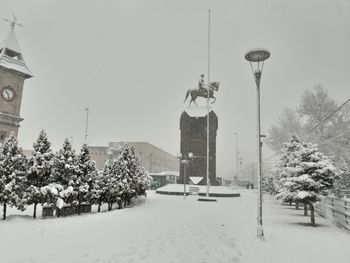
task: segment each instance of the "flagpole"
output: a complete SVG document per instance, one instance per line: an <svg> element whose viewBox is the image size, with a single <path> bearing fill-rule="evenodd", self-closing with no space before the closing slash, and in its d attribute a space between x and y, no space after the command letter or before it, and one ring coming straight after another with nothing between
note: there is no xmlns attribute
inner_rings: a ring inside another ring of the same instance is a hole
<svg viewBox="0 0 350 263"><path fill-rule="evenodd" d="M210 134L209 129L209 115L210 111L209 102L209 93L210 73L210 25L211 11L209 8L208 13L208 72L207 77L208 75L207 94L207 159L206 179L207 183L206 192L206 197L209 197L209 188L210 184L209 175L209 137Z"/></svg>

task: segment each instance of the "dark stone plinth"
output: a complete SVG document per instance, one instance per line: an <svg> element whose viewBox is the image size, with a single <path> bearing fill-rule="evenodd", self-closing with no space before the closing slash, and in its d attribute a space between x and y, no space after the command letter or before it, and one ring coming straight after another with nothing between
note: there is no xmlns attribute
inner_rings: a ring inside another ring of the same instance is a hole
<svg viewBox="0 0 350 263"><path fill-rule="evenodd" d="M206 185L207 183L206 179L207 165L207 116L208 112L206 107L190 107L183 112L180 119L181 140L180 151L181 153L186 154L192 152L194 156L193 160L186 168L186 184L190 183L190 177L200 177L204 178L197 185ZM209 175L210 185L215 186L220 184L216 178L216 140L218 125L218 119L214 111L210 111L209 116ZM184 183L184 165L180 163L180 176L178 180L180 184Z"/></svg>

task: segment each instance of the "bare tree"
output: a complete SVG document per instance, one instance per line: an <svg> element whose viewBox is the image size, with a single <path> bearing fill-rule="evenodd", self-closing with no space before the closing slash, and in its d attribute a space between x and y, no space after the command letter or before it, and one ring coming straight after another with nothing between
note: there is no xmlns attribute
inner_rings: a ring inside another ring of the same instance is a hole
<svg viewBox="0 0 350 263"><path fill-rule="evenodd" d="M299 115L297 110L290 108L285 108L282 113L278 120L277 124L272 126L269 130L269 135L266 141L269 146L274 150L279 151L284 143L291 137L291 135L295 134L300 136L303 130L303 126L301 122L301 119Z"/></svg>

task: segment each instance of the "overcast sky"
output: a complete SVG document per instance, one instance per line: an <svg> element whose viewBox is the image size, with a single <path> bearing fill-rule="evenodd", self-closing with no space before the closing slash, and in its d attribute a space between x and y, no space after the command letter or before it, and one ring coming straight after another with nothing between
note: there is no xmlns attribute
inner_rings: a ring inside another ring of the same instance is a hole
<svg viewBox="0 0 350 263"><path fill-rule="evenodd" d="M187 89L196 87L200 73L207 74L207 23L208 9L212 9L211 79L222 82L214 109L218 116L217 155L218 176L231 174L235 166L235 143L234 132L239 132L239 147L244 158L244 163L251 162L255 156L256 143L256 107L255 86L250 68L244 57L246 51L255 47L264 47L270 49L271 57L265 64L261 86L262 133L267 133L269 127L276 122L283 108L297 105L303 90L312 88L316 83L321 83L339 103L349 98L350 68L350 0L307 0L283 1L279 0L175 1L154 0L104 1L58 1L38 0L32 1L0 0L0 18L10 18L13 13L25 27L15 29L27 63L35 77L25 82L21 113L24 120L19 131L19 140L23 148L30 149L41 129L46 129L55 150L60 147L66 137L73 138L74 147L79 148L84 140L86 106L90 108L89 135L88 144L96 146L105 146L110 141L147 141L173 154L179 153L179 116L186 106L183 102ZM0 36L4 36L9 28L8 24L0 22ZM265 157L273 154L265 147Z"/></svg>

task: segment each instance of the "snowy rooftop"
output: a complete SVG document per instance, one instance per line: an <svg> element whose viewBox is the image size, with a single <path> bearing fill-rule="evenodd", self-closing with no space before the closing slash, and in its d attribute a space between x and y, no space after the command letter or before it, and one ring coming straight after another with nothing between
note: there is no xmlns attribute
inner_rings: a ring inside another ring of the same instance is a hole
<svg viewBox="0 0 350 263"><path fill-rule="evenodd" d="M0 55L0 66L5 68L9 69L22 73L28 78L32 77L33 76L31 72L24 62L22 61L16 60L12 58L5 55Z"/></svg>
<svg viewBox="0 0 350 263"><path fill-rule="evenodd" d="M19 72L25 75L26 79L32 77L32 74L28 67L23 59L23 57L20 46L17 39L15 32L12 28L7 34L0 44L0 66L5 68Z"/></svg>
<svg viewBox="0 0 350 263"><path fill-rule="evenodd" d="M13 51L20 54L22 53L21 50L20 46L19 44L14 30L10 30L6 35L3 40L2 40L0 45L0 49L4 48L4 47Z"/></svg>
<svg viewBox="0 0 350 263"><path fill-rule="evenodd" d="M149 172L147 173L151 176L167 176L172 175L179 176L179 172L175 171L164 171L162 172L157 173Z"/></svg>

